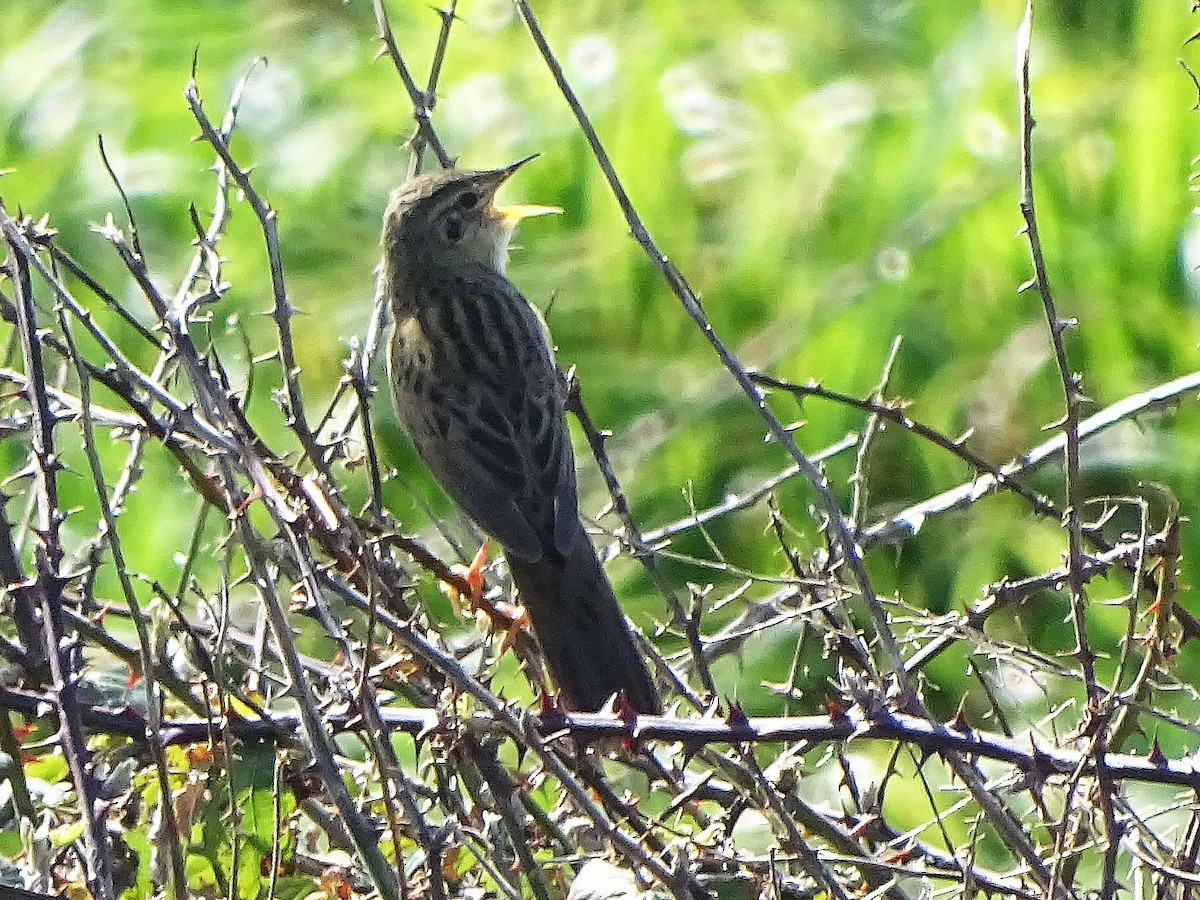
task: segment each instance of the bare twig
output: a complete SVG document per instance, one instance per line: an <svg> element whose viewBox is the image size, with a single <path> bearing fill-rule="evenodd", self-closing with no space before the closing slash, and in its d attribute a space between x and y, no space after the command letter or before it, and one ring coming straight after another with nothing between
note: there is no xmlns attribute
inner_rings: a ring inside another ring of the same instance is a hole
<svg viewBox="0 0 1200 900"><path fill-rule="evenodd" d="M90 415L91 403L90 382L86 368L78 363L79 357L65 313L59 309L60 328L75 361L80 387L81 430L94 488L99 501L106 541L113 558L114 567L138 637L147 702L146 733L159 785L159 814L163 820L167 837L165 841L172 871L171 883L174 896L179 900L185 900L188 894L180 834L174 812L172 791L162 736L162 697L155 673L156 663L150 637L137 599L119 535L116 514L110 500L96 444Z"/></svg>
<svg viewBox="0 0 1200 900"><path fill-rule="evenodd" d="M533 40L586 139L614 195L634 238L666 281L688 315L700 330L726 369L766 423L769 433L793 459L819 496L845 565L871 615L889 670L896 673L902 668L902 659L891 635L886 616L876 598L854 538L823 473L799 448L790 432L767 407L762 395L745 369L712 328L698 298L682 274L654 242L627 194L591 122L566 78L526 0L516 0L516 6Z"/></svg>
<svg viewBox="0 0 1200 900"><path fill-rule="evenodd" d="M63 613L62 590L67 581L62 574L61 526L65 517L59 504L57 479L62 463L56 451L54 439L54 419L49 406L40 346L34 335L38 329L29 271L28 246L14 238L14 223L0 207L0 222L4 227L7 251L6 269L12 275L18 329L25 369L29 376L27 397L34 417L31 438L37 514L36 576L23 586L41 614L43 655L49 661L53 702L58 714L60 741L76 792L76 800L83 828L84 862L89 889L97 900L115 900L112 850L99 797L98 784L83 731L81 706L78 694L78 674L72 661L78 657L72 652L74 642L66 632Z"/></svg>
<svg viewBox="0 0 1200 900"><path fill-rule="evenodd" d="M1060 317L1053 299L1038 229L1034 203L1032 149L1033 120L1030 81L1030 50L1033 22L1033 0L1026 1L1024 18L1018 32L1017 45L1021 136L1021 192L1020 207L1035 274L1019 291L1036 289L1042 303L1064 394L1065 410L1061 425L1064 438L1067 553L1067 580L1076 645L1073 652L1082 669L1090 722L1084 728L1091 732L1100 784L1099 799L1110 853L1106 852L1102 896L1112 896L1116 890L1115 854L1120 835L1111 803L1112 785L1107 779L1103 762L1107 738L1106 723L1094 720L1100 715L1101 689L1095 677L1095 654L1091 648L1087 626L1087 595L1083 576L1084 558L1082 546L1082 490L1079 461L1081 408L1084 401L1081 376L1073 372L1068 361L1063 334L1077 322ZM1060 882L1062 853L1057 853L1050 889L1055 890ZM1063 818L1065 824L1075 793L1069 791ZM1060 843L1067 830L1063 827L1057 835Z"/></svg>
<svg viewBox="0 0 1200 900"><path fill-rule="evenodd" d="M379 39L383 45L380 51L380 56L386 54L391 60L407 92L412 105L412 114L422 137L423 142L433 150L443 168L449 168L453 163L432 127L430 120L431 100L417 86L399 50L387 16L384 0L373 0Z"/></svg>

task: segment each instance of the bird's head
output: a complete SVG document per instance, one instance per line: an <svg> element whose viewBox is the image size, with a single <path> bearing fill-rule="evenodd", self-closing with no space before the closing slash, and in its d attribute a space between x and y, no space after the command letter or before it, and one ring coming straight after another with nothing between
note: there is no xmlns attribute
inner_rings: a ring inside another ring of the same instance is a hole
<svg viewBox="0 0 1200 900"><path fill-rule="evenodd" d="M426 256L448 265L478 265L504 272L509 242L516 225L522 218L561 211L557 207L534 206L495 206L494 199L497 190L519 168L535 157L530 156L502 168L484 171L445 169L415 176L393 191L384 218L383 243L389 256L399 253Z"/></svg>

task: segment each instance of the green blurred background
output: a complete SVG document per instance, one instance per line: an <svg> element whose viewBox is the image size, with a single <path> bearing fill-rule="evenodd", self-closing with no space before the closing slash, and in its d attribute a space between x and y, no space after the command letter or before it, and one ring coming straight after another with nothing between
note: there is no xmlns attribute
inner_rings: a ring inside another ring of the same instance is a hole
<svg viewBox="0 0 1200 900"><path fill-rule="evenodd" d="M699 292L717 331L747 365L865 397L877 384L894 337L903 337L888 390L911 401L911 415L954 436L974 427L973 448L998 464L1036 444L1061 412L1061 392L1037 298L1015 290L1031 273L1019 219L1014 39L1023 5L1015 1L548 2L534 8L651 232ZM121 207L96 151L97 133L130 195L151 269L164 286L176 284L192 251L188 206L212 207L211 157L182 98L194 51L208 115L219 120L233 84L263 55L246 88L234 150L278 215L305 394L314 418L326 406L370 311L379 224L387 193L406 175L409 104L387 60L375 61L374 18L368 2L5 2L0 20L0 169L0 193L8 209L49 216L61 242L142 315L147 315L109 249L88 227ZM509 275L548 316L563 367L576 366L593 419L615 433L608 447L639 522L648 531L755 484L788 462L628 233L585 143L508 1L463 0L449 46L434 121L446 146L468 166L493 166L541 152L507 189L507 199L561 205L565 214L525 224ZM1035 22L1033 75L1038 213L1053 286L1062 312L1081 321L1067 343L1094 409L1196 368L1199 240L1187 181L1197 140L1196 90L1176 58L1195 59L1189 3L1047 2ZM992 582L1057 566L1065 541L1055 522L1040 522L1009 497L930 522L916 539L868 558L878 591L935 613L960 610ZM1200 420L1193 402L1115 429L1085 446L1088 493L1129 495L1144 481L1165 484L1195 517ZM244 379L248 358L274 350L262 239L246 204L238 204L222 245L231 290L212 312L212 336L232 372ZM121 522L133 565L170 583L198 514L169 459L150 455L146 479ZM959 460L893 429L877 441L868 469L867 523L964 481L970 474ZM713 582L713 600L742 582L738 570L777 576L787 569L761 506L718 521L709 531L729 570L664 559L664 573L678 589ZM760 713L783 708L758 682L785 680L799 630L778 628L717 668L721 689ZM1054 655L1073 645L1062 597L1049 595L995 620L994 633ZM423 82L440 22L424 0L390 0L397 43ZM784 421L803 420L799 444L812 453L864 424L855 410L774 399ZM387 463L446 513L381 397L374 416ZM666 618L665 606L634 562L620 559L612 569L632 614L645 626ZM260 367L249 407L254 421L280 451L289 447L271 391L278 370ZM821 546L805 485L789 483L778 500L802 550ZM934 704L951 711L965 685L965 650L930 667ZM65 488L84 511L67 525L76 541L90 534L95 504L79 456ZM817 709L827 690L817 635L795 710ZM426 529L424 514L399 479L389 480L388 505L408 530ZM1115 653L1124 615L1094 604L1095 644ZM594 465L580 453L584 510L597 514L607 499ZM1040 716L1049 702L1028 684L1012 683L1013 696ZM845 504L853 458L843 454L828 469ZM701 535L681 535L672 550L716 560ZM25 445L10 441L0 458L9 473L24 463ZM1183 584L1194 580L1195 529L1186 532ZM154 351L127 334L123 346L149 367ZM362 469L345 474L350 497L366 499ZM1058 498L1059 476L1047 469L1034 486ZM1117 584L1092 586L1096 598L1120 596ZM713 615L711 628L736 615L737 602ZM1007 686L1005 666L991 666L997 685Z"/></svg>

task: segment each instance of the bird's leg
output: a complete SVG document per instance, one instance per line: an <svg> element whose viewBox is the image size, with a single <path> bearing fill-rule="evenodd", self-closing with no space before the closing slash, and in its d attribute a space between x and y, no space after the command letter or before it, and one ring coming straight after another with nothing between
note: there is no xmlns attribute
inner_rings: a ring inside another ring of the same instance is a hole
<svg viewBox="0 0 1200 900"><path fill-rule="evenodd" d="M530 630L531 622L527 608L523 605L501 602L496 604L498 612L502 613L507 622L503 626L504 637L501 642L500 651L502 653L515 645L521 633ZM501 625L502 617L498 615L493 617L493 625Z"/></svg>
<svg viewBox="0 0 1200 900"><path fill-rule="evenodd" d="M464 575L467 582L471 589L469 600L472 609L478 609L482 602L483 590L483 570L487 562L490 549L490 541L485 539L473 558Z"/></svg>
<svg viewBox="0 0 1200 900"><path fill-rule="evenodd" d="M452 566L452 571L461 576L471 590L466 598L470 612L474 612L486 607L483 598L483 570L486 565L490 549L490 541L485 539L473 558L469 566L465 567L458 565ZM450 592L451 598L456 600L461 596L461 592L451 587Z"/></svg>
<svg viewBox="0 0 1200 900"><path fill-rule="evenodd" d="M467 567L455 566L454 571L461 576L470 588L470 592L466 597L470 612L476 612L488 620L491 630L502 632L504 636L500 648L501 653L513 646L521 632L529 630L531 622L525 606L501 600L490 602L484 598L482 573L487 561L490 549L490 542L485 540ZM456 600L463 594L451 587L451 597Z"/></svg>

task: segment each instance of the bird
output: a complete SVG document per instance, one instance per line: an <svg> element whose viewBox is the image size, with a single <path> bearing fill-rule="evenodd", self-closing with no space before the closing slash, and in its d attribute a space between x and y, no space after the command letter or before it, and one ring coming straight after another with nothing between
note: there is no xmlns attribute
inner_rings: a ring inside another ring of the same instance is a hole
<svg viewBox="0 0 1200 900"><path fill-rule="evenodd" d="M493 170L443 169L415 175L391 193L383 220L381 283L391 316L387 375L397 416L423 461L447 495L486 534L500 544L519 599L525 608L551 677L568 710L598 712L619 692L636 713L659 714L663 710L659 694L579 514L574 456L566 423L567 383L555 360L550 335L542 317L505 275L510 240L521 217L560 210L544 207L495 205L498 188L534 156Z"/></svg>

